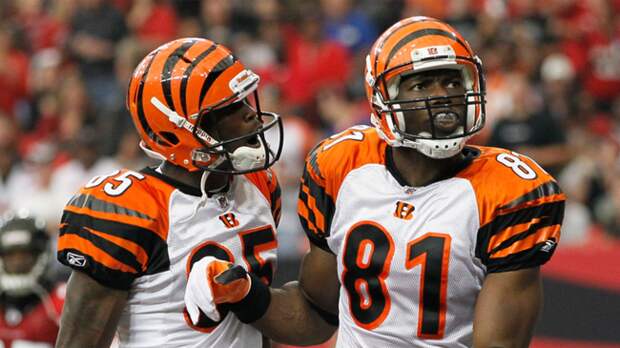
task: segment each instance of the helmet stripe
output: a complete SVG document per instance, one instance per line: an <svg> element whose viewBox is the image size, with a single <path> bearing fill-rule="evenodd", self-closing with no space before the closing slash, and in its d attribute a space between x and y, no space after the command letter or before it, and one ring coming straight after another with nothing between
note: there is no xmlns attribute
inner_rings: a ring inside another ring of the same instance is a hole
<svg viewBox="0 0 620 348"><path fill-rule="evenodd" d="M199 105L201 105L209 89L215 80L228 68L234 64L238 60L232 55L228 55L218 62L208 75L203 83L200 94L199 101Z"/></svg>
<svg viewBox="0 0 620 348"><path fill-rule="evenodd" d="M466 44L455 35L454 33L440 29L428 28L426 29L422 29L411 33L402 38L392 49L389 54L385 64L385 67L389 66L389 64L394 55L404 46L412 41L421 37L432 35L443 36L451 39L457 42L465 48L469 53L470 51Z"/></svg>
<svg viewBox="0 0 620 348"><path fill-rule="evenodd" d="M374 67L373 71L377 71L377 67L380 54L379 54L383 48L383 47L389 40L394 34L407 27L414 24L418 24L422 22L437 22L442 23L437 20L433 18L427 17L415 18L417 17L411 17L416 19L411 20L406 23L402 24L400 27L396 28L385 37L382 41L380 46L375 49L375 56Z"/></svg>
<svg viewBox="0 0 620 348"><path fill-rule="evenodd" d="M171 90L171 84L172 80L171 78L174 67L178 61L182 59L183 55L198 41L196 40L190 40L186 41L168 56L164 65L161 78L163 93L169 108L176 111L172 97Z"/></svg>
<svg viewBox="0 0 620 348"><path fill-rule="evenodd" d="M141 78L138 89L137 96L137 102L136 100L138 118L141 126L145 134L154 142L158 142L159 138L154 132L148 123L145 116L143 104L143 93L145 85L145 80L155 59L154 58L160 51L156 51L152 54L152 58L149 62Z"/></svg>
<svg viewBox="0 0 620 348"><path fill-rule="evenodd" d="M213 44L206 50L196 57L186 69L184 72L180 88L180 97L182 105L183 114L187 117L189 116L187 113L186 88L187 88L188 80L192 73L195 67L205 58L212 52L217 48L217 44Z"/></svg>

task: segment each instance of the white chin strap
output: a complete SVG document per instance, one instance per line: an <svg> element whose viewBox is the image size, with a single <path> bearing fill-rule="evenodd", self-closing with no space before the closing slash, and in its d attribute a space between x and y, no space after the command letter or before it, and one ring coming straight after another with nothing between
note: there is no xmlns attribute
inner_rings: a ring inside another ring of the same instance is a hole
<svg viewBox="0 0 620 348"><path fill-rule="evenodd" d="M231 162L234 169L239 171L248 170L259 168L265 166L266 156L266 152L264 146L261 141L261 146L256 148L247 146L242 146L234 150L230 155Z"/></svg>

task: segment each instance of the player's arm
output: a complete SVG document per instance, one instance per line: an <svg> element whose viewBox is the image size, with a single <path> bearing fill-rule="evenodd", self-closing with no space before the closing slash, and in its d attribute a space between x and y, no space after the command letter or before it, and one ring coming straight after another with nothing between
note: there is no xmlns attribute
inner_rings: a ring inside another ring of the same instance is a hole
<svg viewBox="0 0 620 348"><path fill-rule="evenodd" d="M317 344L327 341L333 334L337 326L337 319L339 288L339 283L337 278L336 261L335 256L317 247L312 246L310 252L306 254L302 262L299 281L287 283L280 289L271 289L271 302L264 316L252 324L266 335L276 341L288 344L299 345L306 345Z"/></svg>
<svg viewBox="0 0 620 348"><path fill-rule="evenodd" d="M491 273L486 278L476 304L474 324L474 348L528 347L534 326L542 304L542 286L539 266L507 272Z"/></svg>
<svg viewBox="0 0 620 348"><path fill-rule="evenodd" d="M253 325L263 332L265 336L282 343L297 345L310 345L324 342L331 337L337 326L337 308L339 289L339 283L337 277L335 256L330 253L313 246L309 253L303 259L299 281L287 283L280 289L271 289L253 274L248 274L243 267L211 257L205 257L193 265L188 280L185 296L186 307L193 323L198 322L203 314L215 321L221 320L216 305L225 304L242 322Z"/></svg>
<svg viewBox="0 0 620 348"><path fill-rule="evenodd" d="M67 293L62 314L60 328L56 344L56 348L80 347L109 347L113 339L122 310L126 303L129 291L113 289L102 285L84 273L73 270L67 286Z"/></svg>

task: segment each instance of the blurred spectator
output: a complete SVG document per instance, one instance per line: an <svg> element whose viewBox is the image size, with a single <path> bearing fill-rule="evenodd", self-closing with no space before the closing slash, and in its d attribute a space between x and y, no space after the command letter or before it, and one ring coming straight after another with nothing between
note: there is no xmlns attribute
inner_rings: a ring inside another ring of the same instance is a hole
<svg viewBox="0 0 620 348"><path fill-rule="evenodd" d="M524 77L512 80L514 93L512 113L498 121L494 126L488 142L489 145L511 149L530 156L553 175L557 175L562 165L568 161L570 153L566 143L566 137L564 127L548 113L543 111L538 105L540 101L536 96L536 91L531 89Z"/></svg>
<svg viewBox="0 0 620 348"><path fill-rule="evenodd" d="M0 224L0 343L2 347L12 348L23 347L52 347L55 343L59 327L60 313L64 304L65 290L65 284L57 281L51 273L52 254L48 235L45 229L45 221L21 213L17 215L5 215L5 219Z"/></svg>
<svg viewBox="0 0 620 348"><path fill-rule="evenodd" d="M29 51L35 53L43 49L55 47L61 45L67 30L63 22L54 17L50 12L46 11L46 3L42 0L11 0L16 8L15 18L17 26L25 32L25 43L28 47Z"/></svg>
<svg viewBox="0 0 620 348"><path fill-rule="evenodd" d="M325 15L324 29L326 38L337 41L349 49L352 54L366 49L373 43L377 36L377 32L373 24L365 13L353 6L352 0L321 0L322 7Z"/></svg>
<svg viewBox="0 0 620 348"><path fill-rule="evenodd" d="M122 96L118 91L114 73L114 47L127 33L127 28L122 14L118 11L106 0L77 0L78 5L77 10L72 17L68 45L70 51L77 62L89 96L97 110L103 113L114 109L115 105L122 103Z"/></svg>
<svg viewBox="0 0 620 348"><path fill-rule="evenodd" d="M5 22L0 22L0 111L8 114L12 116L17 103L27 96L27 88L29 60L26 54L16 49L14 45L14 28Z"/></svg>
<svg viewBox="0 0 620 348"><path fill-rule="evenodd" d="M172 39L176 36L178 26L176 13L171 5L165 0L138 0L133 2L133 5L127 17L127 22L130 29L132 29L146 52L150 51L161 44Z"/></svg>
<svg viewBox="0 0 620 348"><path fill-rule="evenodd" d="M46 140L42 140L30 144L27 148L22 162L15 172L11 186L10 205L11 209L17 211L26 210L44 220L51 226L59 224L61 213L56 207L65 203L64 199L60 198L56 191L51 179L58 159L58 153L56 144Z"/></svg>
<svg viewBox="0 0 620 348"><path fill-rule="evenodd" d="M311 10L309 2L304 5L297 16L299 31L292 27L288 28L285 39L286 55L286 62L288 69L283 84L283 100L295 107L301 112L308 111L311 103L317 93L323 88L332 86L337 87L343 87L349 75L350 59L347 49L338 42L324 38L322 28L322 18L319 12Z"/></svg>
<svg viewBox="0 0 620 348"><path fill-rule="evenodd" d="M17 127L14 121L4 114L0 112L0 215L9 209L13 199L19 186L15 184L15 180L16 174L19 170L19 158L17 144L18 135L17 132Z"/></svg>
<svg viewBox="0 0 620 348"><path fill-rule="evenodd" d="M213 41L234 46L237 35L241 35L253 32L256 24L252 16L242 9L234 6L232 1L226 0L201 0L200 16L202 28L202 36L208 38Z"/></svg>
<svg viewBox="0 0 620 348"><path fill-rule="evenodd" d="M268 84L274 82L279 82L280 65L283 59L282 44L282 33L280 20L282 8L277 0L264 0L260 1L253 1L251 5L257 21L255 31L252 35L247 34L243 35L238 35L234 43L234 49L240 60L244 61L247 65L261 77L261 84Z"/></svg>

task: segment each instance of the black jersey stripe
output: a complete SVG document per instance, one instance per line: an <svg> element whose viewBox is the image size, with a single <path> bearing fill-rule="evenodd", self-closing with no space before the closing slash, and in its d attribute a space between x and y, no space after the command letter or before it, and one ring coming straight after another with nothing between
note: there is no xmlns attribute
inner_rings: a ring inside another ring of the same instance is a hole
<svg viewBox="0 0 620 348"><path fill-rule="evenodd" d="M170 266L166 241L161 238L157 233L149 229L116 221L96 218L89 215L76 213L65 210L62 217L61 222L79 227L83 226L124 239L131 241L143 247L149 258L149 262L146 273L150 274L169 269Z"/></svg>
<svg viewBox="0 0 620 348"><path fill-rule="evenodd" d="M535 200L541 198L550 196L562 193L562 192L558 184L554 181L549 181L542 184L535 188L531 191L523 195L499 208L499 209L503 210L510 209L514 208L524 203Z"/></svg>
<svg viewBox="0 0 620 348"><path fill-rule="evenodd" d="M99 199L92 195L86 194L80 194L71 199L68 205L78 208L87 208L93 211L114 214L122 215L139 218L150 221L155 221L155 219L145 214L138 211L117 205L117 204Z"/></svg>
<svg viewBox="0 0 620 348"><path fill-rule="evenodd" d="M62 250L57 253L57 260L64 265L85 273L102 285L119 290L129 290L135 278L136 278L135 274L129 273L114 269L109 268L97 262L90 256L77 249L68 248ZM85 267L80 267L73 264L68 261L71 254L76 255L82 255L85 259Z"/></svg>
<svg viewBox="0 0 620 348"><path fill-rule="evenodd" d="M138 260L135 254L111 241L89 231L89 230L79 226L71 225L64 225L61 229L61 236L72 234L76 235L91 242L95 246L106 253L112 258L125 265L134 269L137 274L141 274L145 268Z"/></svg>

